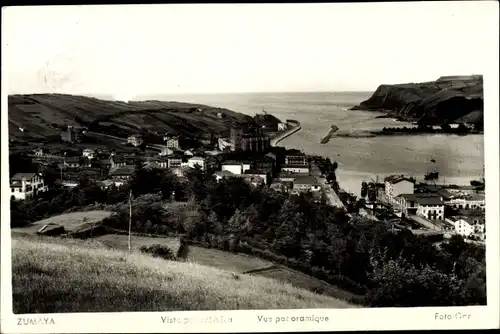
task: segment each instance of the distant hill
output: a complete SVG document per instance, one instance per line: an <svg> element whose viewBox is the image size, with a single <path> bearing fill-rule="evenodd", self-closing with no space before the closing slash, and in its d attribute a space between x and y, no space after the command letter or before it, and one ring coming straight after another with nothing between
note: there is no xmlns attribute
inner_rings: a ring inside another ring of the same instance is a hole
<svg viewBox="0 0 500 334"><path fill-rule="evenodd" d="M382 111L404 120L416 121L423 124L442 124L463 121L479 124L483 122L483 75L472 75L470 76L445 76L431 82L388 85L380 85L369 99L352 108L352 110Z"/></svg>
<svg viewBox="0 0 500 334"><path fill-rule="evenodd" d="M10 140L20 142L49 140L60 135L60 131L69 125L78 126L86 126L92 131L114 134L118 133L169 133L196 137L208 134L227 132L232 126L256 127L253 117L225 109L198 104L175 102L153 101L132 101L127 103L119 101L103 100L91 97L61 94L31 94L29 95L12 95L8 97L9 136Z"/></svg>
<svg viewBox="0 0 500 334"><path fill-rule="evenodd" d="M275 280L262 277L240 274L187 262L168 261L136 253L127 256L126 252L108 249L93 241L40 237L14 236L12 242L12 277L13 307L14 313L118 312L127 311L219 310L242 309L286 309L309 308L349 308L358 306L330 297L309 292Z"/></svg>

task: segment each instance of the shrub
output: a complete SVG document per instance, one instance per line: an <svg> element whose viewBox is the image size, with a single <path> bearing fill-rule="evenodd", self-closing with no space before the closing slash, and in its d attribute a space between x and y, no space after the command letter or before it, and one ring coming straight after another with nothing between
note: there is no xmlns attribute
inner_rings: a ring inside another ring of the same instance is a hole
<svg viewBox="0 0 500 334"><path fill-rule="evenodd" d="M175 260L176 258L173 253L171 249L165 246L158 244L153 244L155 245L145 246L141 246L140 249L141 252L147 254L151 255L154 257L159 257L168 260Z"/></svg>

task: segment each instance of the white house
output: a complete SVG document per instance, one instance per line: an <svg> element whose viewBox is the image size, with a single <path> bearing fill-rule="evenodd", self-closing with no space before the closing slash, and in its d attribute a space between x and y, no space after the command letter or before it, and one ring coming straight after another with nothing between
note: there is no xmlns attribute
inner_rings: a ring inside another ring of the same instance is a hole
<svg viewBox="0 0 500 334"><path fill-rule="evenodd" d="M179 137L177 136L173 136L166 134L163 138L165 145L169 148L175 149L179 149Z"/></svg>
<svg viewBox="0 0 500 334"><path fill-rule="evenodd" d="M222 164L221 170L224 171L228 171L235 175L238 175L243 174L243 165L241 162L231 161L227 161Z"/></svg>
<svg viewBox="0 0 500 334"><path fill-rule="evenodd" d="M484 239L485 229L485 223L484 219L477 217L457 216L459 217L452 217L445 219L450 223L452 223L455 227L455 231L456 233L465 237L468 237L472 235L477 235L480 239Z"/></svg>
<svg viewBox="0 0 500 334"><path fill-rule="evenodd" d="M321 187L315 176L306 175L308 176L301 176L294 179L293 184L293 190L297 192L310 192L308 191L316 192L321 190Z"/></svg>
<svg viewBox="0 0 500 334"><path fill-rule="evenodd" d="M414 180L410 178L403 175L393 175L385 178L385 195L390 202L394 203L396 202L395 198L402 194L414 194Z"/></svg>
<svg viewBox="0 0 500 334"><path fill-rule="evenodd" d="M285 131L287 128L287 124L285 123L278 123L278 131Z"/></svg>
<svg viewBox="0 0 500 334"><path fill-rule="evenodd" d="M196 164L197 165L203 170L205 169L205 159L202 157L194 156L188 159L188 166L191 168L195 168Z"/></svg>
<svg viewBox="0 0 500 334"><path fill-rule="evenodd" d="M394 202L398 204L400 208L402 215L407 216L414 215L418 215L430 220L444 220L444 203L442 197L436 195L430 194L401 194L395 197Z"/></svg>
<svg viewBox="0 0 500 334"><path fill-rule="evenodd" d="M127 138L127 142L132 145L137 147L143 144L143 139L141 135L135 134L137 135L132 135Z"/></svg>
<svg viewBox="0 0 500 334"><path fill-rule="evenodd" d="M188 156L192 156L190 157L194 156L194 152L192 150L188 149L189 150L184 151L184 155Z"/></svg>
<svg viewBox="0 0 500 334"><path fill-rule="evenodd" d="M82 156L88 159L94 159L95 155L95 150L90 148L87 148L83 150Z"/></svg>
<svg viewBox="0 0 500 334"><path fill-rule="evenodd" d="M182 158L177 156L170 156L167 158L168 168L177 168L182 166Z"/></svg>
<svg viewBox="0 0 500 334"><path fill-rule="evenodd" d="M485 196L480 194L463 194L465 195L451 197L444 203L457 209L480 209L485 210Z"/></svg>
<svg viewBox="0 0 500 334"><path fill-rule="evenodd" d="M11 198L17 200L23 200L37 195L37 193L47 191L48 187L44 184L44 180L41 174L35 173L17 173L10 179Z"/></svg>
<svg viewBox="0 0 500 334"><path fill-rule="evenodd" d="M251 164L250 162L232 161L227 161L222 164L222 171L229 171L235 175L244 174L246 171L251 169Z"/></svg>
<svg viewBox="0 0 500 334"><path fill-rule="evenodd" d="M428 197L417 197L418 208L417 209L417 215L419 215L430 220L444 220L444 203L442 198L437 196L430 196Z"/></svg>
<svg viewBox="0 0 500 334"><path fill-rule="evenodd" d="M296 173L309 173L309 167L308 165L294 164L286 164L282 166L281 170L285 172Z"/></svg>

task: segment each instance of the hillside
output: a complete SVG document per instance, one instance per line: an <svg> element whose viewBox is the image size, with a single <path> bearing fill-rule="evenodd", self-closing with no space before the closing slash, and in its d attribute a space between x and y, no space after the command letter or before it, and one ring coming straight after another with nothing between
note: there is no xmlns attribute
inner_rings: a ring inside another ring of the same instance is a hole
<svg viewBox="0 0 500 334"><path fill-rule="evenodd" d="M318 308L343 308L356 307L342 301L303 290L266 278L234 273L192 263L168 261L134 253L129 256L123 251L109 250L95 242L70 239L64 239L14 236L12 243L12 255L13 295L14 313L35 313L94 312L199 310Z"/></svg>
<svg viewBox="0 0 500 334"><path fill-rule="evenodd" d="M353 110L362 110L387 112L392 116L405 120L416 121L425 124L442 124L466 120L473 123L478 124L483 123L483 79L481 75L475 76L452 76L442 77L435 81L422 83L413 83L389 85L380 85L369 99L350 109Z"/></svg>
<svg viewBox="0 0 500 334"><path fill-rule="evenodd" d="M61 130L69 125L78 126L86 126L91 131L113 134L152 133L167 133L185 135L191 137L198 137L205 134L220 133L228 130L233 126L250 126L255 125L252 117L225 109L196 104L175 102L151 101L132 101L127 103L119 101L103 100L91 97L60 94L32 94L28 95L11 95L8 99L9 125L9 137L11 141L25 142L30 141L50 141L58 138ZM218 117L218 113L222 113L223 117Z"/></svg>

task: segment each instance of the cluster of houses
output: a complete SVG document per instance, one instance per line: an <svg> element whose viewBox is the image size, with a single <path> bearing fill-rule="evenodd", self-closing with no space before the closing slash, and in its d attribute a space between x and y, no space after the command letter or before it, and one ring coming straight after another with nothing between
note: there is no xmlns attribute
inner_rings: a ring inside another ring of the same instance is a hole
<svg viewBox="0 0 500 334"><path fill-rule="evenodd" d="M479 240L485 240L484 216L485 208L485 198L484 194L474 193L468 193L462 190L456 189L441 189L436 192L431 193L425 192L415 192L415 179L402 175L393 175L385 178L384 182L385 188L385 200L393 206L395 214L401 217L410 217L414 216L425 219L441 227L442 230L454 232L465 237L473 237ZM460 210L463 214L455 216L446 217L445 211L445 207L449 207L456 210Z"/></svg>

